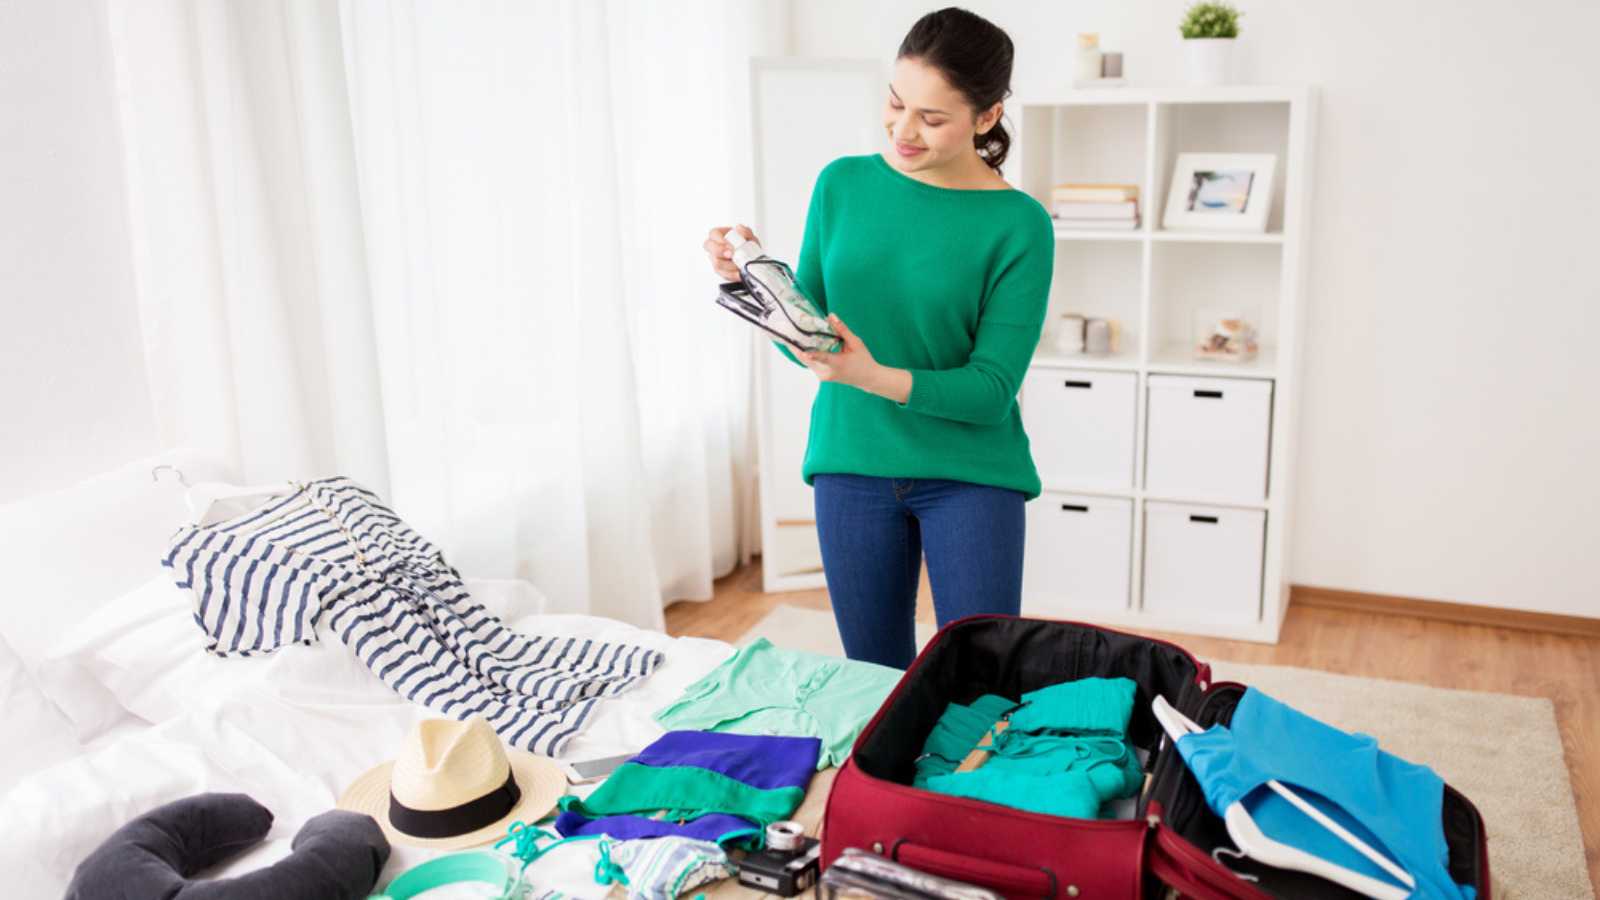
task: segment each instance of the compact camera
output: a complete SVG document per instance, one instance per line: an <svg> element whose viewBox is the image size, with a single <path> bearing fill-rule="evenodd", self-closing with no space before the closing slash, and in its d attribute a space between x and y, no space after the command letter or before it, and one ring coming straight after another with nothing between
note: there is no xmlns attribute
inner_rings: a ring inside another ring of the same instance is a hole
<svg viewBox="0 0 1600 900"><path fill-rule="evenodd" d="M820 863L821 845L819 839L806 837L800 839L800 845L794 850L781 850L768 847L762 850L749 852L739 864L738 880L741 885L782 897L793 897L811 888L816 882Z"/></svg>

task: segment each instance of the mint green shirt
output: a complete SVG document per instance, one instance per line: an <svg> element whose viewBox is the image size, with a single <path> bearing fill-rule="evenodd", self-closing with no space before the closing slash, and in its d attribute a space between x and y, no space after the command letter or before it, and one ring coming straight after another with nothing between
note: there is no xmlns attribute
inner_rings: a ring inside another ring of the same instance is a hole
<svg viewBox="0 0 1600 900"><path fill-rule="evenodd" d="M846 473L899 478L941 478L1014 489L1032 499L1041 491L1016 397L1042 332L1054 264L1055 242L1052 220L1043 206L1024 191L938 188L899 172L879 154L841 157L824 167L813 188L796 275L802 289L828 313L837 314L882 365L910 370L914 382L904 405L844 384L822 382L814 402L802 475L809 485L817 473Z"/></svg>
<svg viewBox="0 0 1600 900"><path fill-rule="evenodd" d="M654 713L655 720L668 730L695 730L760 735L765 734L820 738L822 744L816 769L820 770L843 764L860 732L902 677L903 671L868 662L777 647L760 637L687 688L677 700Z"/></svg>

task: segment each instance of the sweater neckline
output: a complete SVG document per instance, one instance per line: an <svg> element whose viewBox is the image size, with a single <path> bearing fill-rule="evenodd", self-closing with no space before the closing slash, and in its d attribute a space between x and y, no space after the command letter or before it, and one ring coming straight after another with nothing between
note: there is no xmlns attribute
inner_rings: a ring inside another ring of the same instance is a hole
<svg viewBox="0 0 1600 900"><path fill-rule="evenodd" d="M887 161L881 153L875 151L872 155L876 167L893 178L904 182L911 187L938 194L949 195L962 195L985 194L1005 195L1018 192L1014 186L1003 189L973 188L953 188L933 185L900 172Z"/></svg>

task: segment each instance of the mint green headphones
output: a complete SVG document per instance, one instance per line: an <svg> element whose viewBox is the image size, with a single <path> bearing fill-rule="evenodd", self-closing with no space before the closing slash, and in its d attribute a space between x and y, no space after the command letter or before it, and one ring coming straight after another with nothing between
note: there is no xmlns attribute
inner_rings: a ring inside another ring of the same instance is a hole
<svg viewBox="0 0 1600 900"><path fill-rule="evenodd" d="M408 900L430 890L457 883L483 883L496 887L495 900L516 900L521 893L522 881L520 873L513 866L515 859L486 851L472 851L446 855L413 867L392 880L382 894L370 895L369 900Z"/></svg>
<svg viewBox="0 0 1600 900"><path fill-rule="evenodd" d="M481 850L449 854L412 867L392 880L382 893L369 895L368 900L408 900L430 890L458 883L482 883L496 888L493 900L520 900L525 894L524 873L531 863L559 845L578 840L595 840L600 836L581 836L560 839L554 834L517 820L509 827L507 835L493 845L497 848L509 842L516 844L510 855ZM597 880L603 873L612 878L620 878L620 870L604 872L596 871ZM606 855L602 854L601 865L613 869ZM554 841L541 848L537 843L542 838Z"/></svg>

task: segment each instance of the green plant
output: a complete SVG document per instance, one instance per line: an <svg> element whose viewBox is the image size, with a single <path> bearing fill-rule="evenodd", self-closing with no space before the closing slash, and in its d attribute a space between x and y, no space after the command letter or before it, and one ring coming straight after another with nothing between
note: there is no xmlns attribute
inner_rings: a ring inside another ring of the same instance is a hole
<svg viewBox="0 0 1600 900"><path fill-rule="evenodd" d="M1196 2L1187 9L1180 25L1180 31L1184 39L1199 38L1235 38L1238 34L1238 18L1244 14L1227 2Z"/></svg>

